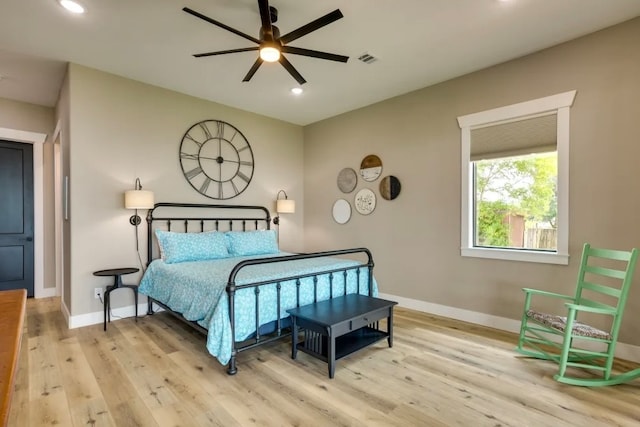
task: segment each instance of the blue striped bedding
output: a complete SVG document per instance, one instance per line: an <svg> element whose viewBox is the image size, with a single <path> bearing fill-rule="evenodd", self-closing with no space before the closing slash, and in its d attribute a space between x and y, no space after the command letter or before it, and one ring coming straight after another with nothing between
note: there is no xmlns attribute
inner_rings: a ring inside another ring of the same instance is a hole
<svg viewBox="0 0 640 427"><path fill-rule="evenodd" d="M146 271L140 284L139 291L161 302L173 310L180 313L188 320L196 322L207 330L207 350L223 364L227 364L231 356L232 342L226 287L230 272L238 262L248 259L274 257L273 255L238 257L211 260L168 264L159 259L153 261ZM331 270L361 264L355 261L328 257L246 266L237 275L236 285L272 280L285 277ZM237 290L235 298L235 341L242 341L255 334L255 294L252 288ZM277 320L276 283L260 286L259 317L261 325ZM346 280L348 293L368 294L368 268L362 267L358 278L355 269L348 272ZM296 287L294 279L281 283L281 318L288 317L286 310L296 306ZM300 306L314 302L313 278L301 278L300 295ZM329 298L329 275L320 275L317 284L317 301ZM333 276L333 297L344 294L345 277L341 272ZM373 296L377 296L377 285L373 279ZM291 255L281 251L277 256Z"/></svg>

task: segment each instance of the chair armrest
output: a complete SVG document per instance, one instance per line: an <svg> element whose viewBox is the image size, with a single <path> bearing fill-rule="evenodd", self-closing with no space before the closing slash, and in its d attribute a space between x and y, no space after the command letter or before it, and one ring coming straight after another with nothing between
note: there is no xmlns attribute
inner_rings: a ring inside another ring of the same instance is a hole
<svg viewBox="0 0 640 427"><path fill-rule="evenodd" d="M574 300L574 297L572 296L562 294L551 292L540 290L529 288L522 288L525 293L529 294L546 296L554 298L557 298L569 300Z"/></svg>
<svg viewBox="0 0 640 427"><path fill-rule="evenodd" d="M611 309L595 307L590 306L571 303L565 303L565 307L566 306L570 309L578 311L593 312L591 313L610 315L615 315L617 311L615 309Z"/></svg>

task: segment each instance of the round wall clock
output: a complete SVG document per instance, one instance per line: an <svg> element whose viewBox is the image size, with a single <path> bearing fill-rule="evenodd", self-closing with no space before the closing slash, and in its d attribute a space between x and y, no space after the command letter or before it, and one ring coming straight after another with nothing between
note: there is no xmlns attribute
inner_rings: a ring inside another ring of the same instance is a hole
<svg viewBox="0 0 640 427"><path fill-rule="evenodd" d="M254 170L254 160L251 146L243 134L231 124L217 120L205 120L195 124L188 129L181 140L179 154L182 171L189 184L197 191L207 197L220 200L233 198L243 192L248 186L251 181Z"/></svg>
<svg viewBox="0 0 640 427"><path fill-rule="evenodd" d="M390 175L383 178L380 183L379 187L380 193L383 198L387 200L393 200L399 196L401 189L401 185L399 179L392 175Z"/></svg>
<svg viewBox="0 0 640 427"><path fill-rule="evenodd" d="M380 158L376 155L367 155L361 162L360 170L360 174L365 181L371 182L376 180L380 175L382 171L382 162Z"/></svg>
<svg viewBox="0 0 640 427"><path fill-rule="evenodd" d="M369 189L366 188L361 190L356 194L354 202L355 208L359 213L363 215L367 215L373 212L375 208L376 204L376 197L374 193Z"/></svg>
<svg viewBox="0 0 640 427"><path fill-rule="evenodd" d="M357 175L354 169L350 168L344 168L339 172L337 180L337 184L340 191L344 193L348 193L352 192L355 188L357 184Z"/></svg>
<svg viewBox="0 0 640 427"><path fill-rule="evenodd" d="M333 219L339 224L344 224L350 220L351 214L351 207L347 200L342 199L338 199L334 204L332 210Z"/></svg>

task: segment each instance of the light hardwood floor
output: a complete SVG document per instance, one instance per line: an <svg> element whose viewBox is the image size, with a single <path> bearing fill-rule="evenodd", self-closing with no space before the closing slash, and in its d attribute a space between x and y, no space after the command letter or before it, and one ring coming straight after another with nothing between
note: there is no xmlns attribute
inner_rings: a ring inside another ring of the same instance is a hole
<svg viewBox="0 0 640 427"><path fill-rule="evenodd" d="M335 380L327 378L327 365L300 352L297 361L291 360L288 339L240 354L238 375L228 376L224 368L205 351L205 338L165 314L111 322L106 334L100 325L68 330L59 309L60 299L28 300L26 325L9 422L9 426L229 426L583 426L640 425L640 382L606 388L592 389L562 385L552 379L555 369L553 363L520 358L513 350L517 337L512 334L399 308L395 312L394 348L388 348L385 341L338 362Z"/></svg>

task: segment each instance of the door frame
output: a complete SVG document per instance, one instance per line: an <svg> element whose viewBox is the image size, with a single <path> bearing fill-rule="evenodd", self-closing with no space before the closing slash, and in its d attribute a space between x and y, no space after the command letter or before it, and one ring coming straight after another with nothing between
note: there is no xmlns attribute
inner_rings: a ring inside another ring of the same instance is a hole
<svg viewBox="0 0 640 427"><path fill-rule="evenodd" d="M42 298L56 295L56 288L44 288L44 249L43 238L44 234L43 225L43 145L46 140L46 134L40 133L0 127L0 139L17 142L33 144L33 171L34 193L34 298Z"/></svg>

